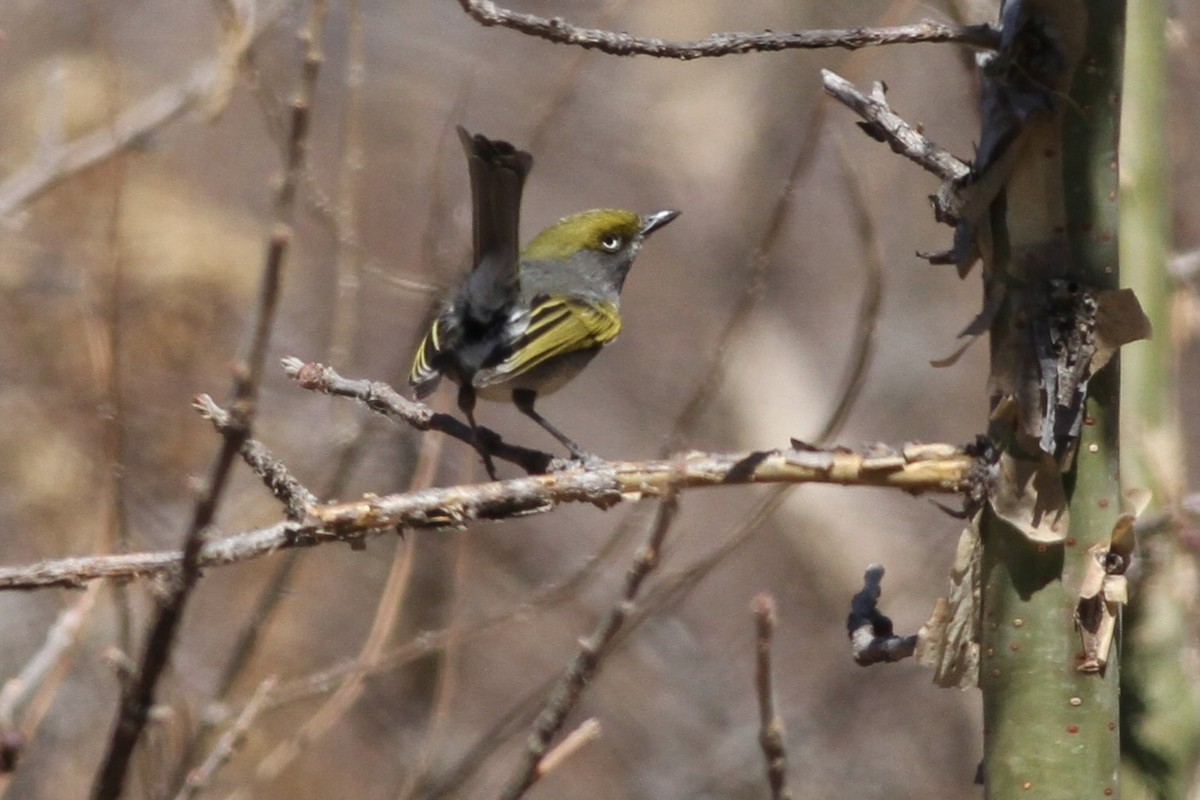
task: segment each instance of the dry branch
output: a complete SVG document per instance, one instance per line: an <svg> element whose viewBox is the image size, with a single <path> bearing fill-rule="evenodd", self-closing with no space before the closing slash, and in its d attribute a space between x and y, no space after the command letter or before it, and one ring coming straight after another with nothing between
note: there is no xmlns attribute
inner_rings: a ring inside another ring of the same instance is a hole
<svg viewBox="0 0 1200 800"><path fill-rule="evenodd" d="M974 485L977 459L968 449L943 444L911 444L898 449L875 447L863 451L799 449L728 454L692 453L677 461L611 462L556 473L481 484L447 487L312 507L304 521L281 523L204 543L197 558L201 568L247 561L287 547L308 546L330 541L352 541L402 528L457 528L476 520L497 520L545 512L565 502L587 502L603 507L647 496L662 496L673 482L680 490L752 483L775 484L814 483L898 488L911 493L964 493ZM58 559L0 569L0 590L64 586L73 587L97 578L137 578L178 570L181 556L178 551Z"/></svg>
<svg viewBox="0 0 1200 800"><path fill-rule="evenodd" d="M337 532L392 527L443 527L463 525L475 519L499 519L541 512L564 502L588 502L604 508L623 500L665 495L671 485L682 489L753 483L829 483L841 485L888 486L915 493L930 492L959 492L967 490L975 458L965 450L954 446L912 444L900 450L799 449L728 454L689 453L681 459L639 462L610 462L564 472L468 486L452 487L316 507L311 513L325 528Z"/></svg>
<svg viewBox="0 0 1200 800"><path fill-rule="evenodd" d="M971 171L969 165L934 143L892 111L886 100L884 85L876 83L870 97L861 92L849 82L829 70L822 70L821 74L826 93L853 110L866 120L864 129L872 136L888 143L892 149L945 181L962 179Z"/></svg>
<svg viewBox="0 0 1200 800"><path fill-rule="evenodd" d="M263 482L276 498L283 502L289 519L301 519L308 508L319 502L318 498L298 481L281 461L263 444L255 439L247 437L242 443L239 452L243 460ZM228 435L233 429L233 421L229 412L220 406L208 394L201 394L193 402L193 407L223 435Z"/></svg>
<svg viewBox="0 0 1200 800"><path fill-rule="evenodd" d="M357 399L376 412L405 423L420 431L434 430L451 436L473 446L475 442L470 427L450 414L434 412L429 406L405 397L386 383L344 378L331 368L315 362L307 363L298 358L290 357L282 360L285 372L303 388L327 394ZM513 463L530 473L543 473L554 467L568 463L545 452L506 443L499 435L487 428L481 426L478 430L481 446L493 457Z"/></svg>
<svg viewBox="0 0 1200 800"><path fill-rule="evenodd" d="M908 25L890 27L813 30L786 32L731 32L717 33L697 41L676 41L639 37L607 30L583 28L568 23L560 17L544 18L503 8L488 0L458 0L467 14L484 26L501 26L556 43L597 50L611 55L626 56L642 55L683 60L749 53L773 52L796 49L842 48L852 50L873 46L895 44L955 42L993 51L999 44L999 33L989 25L955 25L928 20Z"/></svg>
<svg viewBox="0 0 1200 800"><path fill-rule="evenodd" d="M228 424L222 429L223 445L211 463L204 489L195 504L179 558L179 569L168 594L161 601L149 630L137 673L125 688L103 760L97 772L92 791L93 800L116 800L122 795L130 760L146 723L158 683L169 660L188 600L200 576L201 557L236 457L250 437L269 340L276 317L282 274L291 242L296 193L305 162L311 105L322 56L319 44L324 26L326 4L315 1L304 36L307 46L303 62L300 92L292 104L284 177L275 193L275 223L268 240L251 337L241 360L234 368Z"/></svg>

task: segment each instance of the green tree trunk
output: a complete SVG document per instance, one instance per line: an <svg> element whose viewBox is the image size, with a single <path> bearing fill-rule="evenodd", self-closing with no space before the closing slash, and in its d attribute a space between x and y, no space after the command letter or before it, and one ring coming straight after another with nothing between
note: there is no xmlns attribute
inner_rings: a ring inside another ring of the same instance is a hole
<svg viewBox="0 0 1200 800"><path fill-rule="evenodd" d="M1088 576L1096 574L1094 547L1107 548L1120 512L1118 428L1119 374L1116 358L1095 373L1071 361L1073 352L1089 362L1088 352L1067 344L1056 360L1046 357L1053 333L1069 333L1090 320L1087 300L1118 287L1117 223L1117 142L1123 45L1123 3L1112 0L1024 3L1024 24L1014 32L1011 0L1006 6L1005 31L1017 40L1004 81L1020 101L1043 91L1048 110L1035 109L1024 118L1009 152L1015 163L989 215L990 235L981 240L988 297L998 311L992 325L993 438L1004 452L991 503L982 516L983 567L980 683L984 698L986 791L989 798L1105 798L1118 794L1118 652L1105 646L1091 655L1108 663L1088 673L1075 613ZM1071 375L1086 381L1086 401L1071 408Z"/></svg>

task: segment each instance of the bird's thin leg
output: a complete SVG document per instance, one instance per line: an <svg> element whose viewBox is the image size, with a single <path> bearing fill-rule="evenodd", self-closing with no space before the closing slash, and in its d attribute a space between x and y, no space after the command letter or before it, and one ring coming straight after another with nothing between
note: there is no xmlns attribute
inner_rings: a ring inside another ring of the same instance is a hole
<svg viewBox="0 0 1200 800"><path fill-rule="evenodd" d="M528 389L515 389L512 393L512 399L516 407L553 436L570 451L572 457L584 461L592 461L595 457L583 449L535 410L536 392Z"/></svg>
<svg viewBox="0 0 1200 800"><path fill-rule="evenodd" d="M474 410L476 399L476 395L472 386L467 383L460 385L458 396L458 406L465 416L469 424L472 436L472 443L477 452L481 457L490 480L497 480L497 476L490 452L484 444L474 417Z"/></svg>

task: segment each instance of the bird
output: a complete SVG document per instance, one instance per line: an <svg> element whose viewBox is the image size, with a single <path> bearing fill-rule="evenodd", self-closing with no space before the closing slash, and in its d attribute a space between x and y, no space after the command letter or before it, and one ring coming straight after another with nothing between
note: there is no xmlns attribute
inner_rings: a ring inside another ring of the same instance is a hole
<svg viewBox="0 0 1200 800"><path fill-rule="evenodd" d="M410 388L419 400L431 394L445 376L458 385L457 404L470 426L472 441L491 479L497 479L490 453L481 440L474 413L477 398L510 402L559 441L575 459L585 462L593 457L536 410L536 400L561 388L577 375L603 348L615 341L621 329L620 295L631 266L647 238L679 216L678 210L666 209L646 214L611 208L591 209L566 216L538 233L523 249L519 249L519 218L524 183L533 165L533 156L506 142L456 127L469 165L473 218L473 257L471 270L443 304L416 349L409 376Z"/></svg>

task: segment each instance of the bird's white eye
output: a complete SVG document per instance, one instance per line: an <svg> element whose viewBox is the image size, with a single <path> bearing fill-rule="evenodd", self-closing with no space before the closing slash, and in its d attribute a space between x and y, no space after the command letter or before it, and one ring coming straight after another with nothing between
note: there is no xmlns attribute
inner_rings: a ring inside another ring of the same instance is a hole
<svg viewBox="0 0 1200 800"><path fill-rule="evenodd" d="M600 238L600 247L607 252L613 253L619 250L622 244L622 240L620 236L614 233L606 233Z"/></svg>

